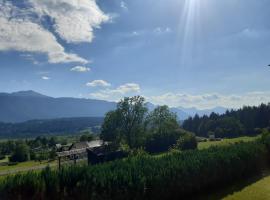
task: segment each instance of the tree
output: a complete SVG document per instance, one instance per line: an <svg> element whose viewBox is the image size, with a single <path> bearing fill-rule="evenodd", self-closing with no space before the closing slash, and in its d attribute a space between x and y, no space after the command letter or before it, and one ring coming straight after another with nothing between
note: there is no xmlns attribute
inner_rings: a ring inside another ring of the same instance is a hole
<svg viewBox="0 0 270 200"><path fill-rule="evenodd" d="M119 145L121 141L127 143L131 148L135 148L141 146L143 142L144 122L147 111L147 108L145 104L145 99L139 95L134 97L127 97L120 101L117 105L117 109L106 114L104 122L102 126L101 138L106 141L112 141Z"/></svg>
<svg viewBox="0 0 270 200"><path fill-rule="evenodd" d="M0 152L0 160L1 160L5 159L5 155L2 154L2 152Z"/></svg>
<svg viewBox="0 0 270 200"><path fill-rule="evenodd" d="M49 153L49 159L54 160L55 159L57 155L55 150L53 148Z"/></svg>
<svg viewBox="0 0 270 200"><path fill-rule="evenodd" d="M120 131L121 128L120 123L120 117L119 112L115 111L111 111L106 114L104 121L102 125L101 131L101 135L100 136L102 140L111 142L111 145L117 147L118 147L121 141L121 136L122 138Z"/></svg>
<svg viewBox="0 0 270 200"><path fill-rule="evenodd" d="M181 134L181 131L176 130L180 128L179 127L177 120L177 116L169 110L168 106L160 106L156 108L147 116L145 124L147 133L148 135L147 137L145 146L147 151L152 152L158 152L167 151L170 147L174 145Z"/></svg>
<svg viewBox="0 0 270 200"><path fill-rule="evenodd" d="M56 137L51 137L48 142L49 147L53 147L57 144L57 140Z"/></svg>
<svg viewBox="0 0 270 200"><path fill-rule="evenodd" d="M164 134L175 131L179 127L176 114L170 111L168 106L159 106L156 108L147 116L146 123L147 130L152 134L160 134L158 135Z"/></svg>
<svg viewBox="0 0 270 200"><path fill-rule="evenodd" d="M93 134L91 134L87 133L89 134L84 134L80 136L80 140L81 142L86 141L90 141L94 140L94 138Z"/></svg>
<svg viewBox="0 0 270 200"><path fill-rule="evenodd" d="M15 149L10 158L10 161L15 162L23 162L29 160L29 155L30 151L29 146L27 146L25 142L20 141L18 142L17 143Z"/></svg>

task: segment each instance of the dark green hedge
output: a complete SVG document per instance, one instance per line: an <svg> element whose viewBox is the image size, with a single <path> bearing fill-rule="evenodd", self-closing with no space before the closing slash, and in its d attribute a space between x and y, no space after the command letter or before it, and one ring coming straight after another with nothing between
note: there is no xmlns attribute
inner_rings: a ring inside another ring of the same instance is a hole
<svg viewBox="0 0 270 200"><path fill-rule="evenodd" d="M214 189L220 187L256 173L261 169L263 163L266 159L268 153L263 142L250 142L248 143L241 143L225 147L216 147L204 150L198 150L183 152L177 152L169 153L159 157L143 155L129 158L104 164L88 167L70 167L57 171L46 169L40 173L34 172L30 172L26 174L11 176L3 180L0 184L0 194L2 198L11 199L18 199L18 198L31 199L116 199L176 199L189 197L201 191Z"/></svg>

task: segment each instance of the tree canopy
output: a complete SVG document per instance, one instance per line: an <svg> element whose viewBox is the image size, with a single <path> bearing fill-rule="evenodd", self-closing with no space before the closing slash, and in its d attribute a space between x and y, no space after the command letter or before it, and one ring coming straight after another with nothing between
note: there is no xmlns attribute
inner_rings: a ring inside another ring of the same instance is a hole
<svg viewBox="0 0 270 200"><path fill-rule="evenodd" d="M140 96L133 97L127 97L120 101L117 105L117 110L108 112L105 117L101 132L101 137L103 140L110 141L118 145L122 142L127 143L131 148L138 147L142 145L143 139L144 125L144 121L147 113L147 109L144 98Z"/></svg>

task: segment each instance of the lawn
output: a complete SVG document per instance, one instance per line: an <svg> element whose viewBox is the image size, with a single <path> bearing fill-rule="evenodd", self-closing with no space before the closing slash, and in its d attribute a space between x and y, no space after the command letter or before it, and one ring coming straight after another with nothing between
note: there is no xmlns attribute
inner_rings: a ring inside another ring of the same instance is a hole
<svg viewBox="0 0 270 200"><path fill-rule="evenodd" d="M252 141L258 138L260 136L254 137L249 137L245 136L245 137L234 138L230 139L223 139L220 141L215 141L199 142L198 145L198 149L203 149L208 148L212 146L226 145L233 144L237 142L247 142Z"/></svg>
<svg viewBox="0 0 270 200"><path fill-rule="evenodd" d="M6 156L5 159L0 160L0 166L3 162L4 163L8 162L8 156Z"/></svg>
<svg viewBox="0 0 270 200"><path fill-rule="evenodd" d="M223 198L225 200L269 200L270 198L270 176L267 176L250 185L246 187L240 191L234 193Z"/></svg>
<svg viewBox="0 0 270 200"><path fill-rule="evenodd" d="M45 161L40 162L32 161L26 161L28 162L24 162L13 165L8 165L7 162L5 164L1 163L3 165L0 165L0 175L4 175L8 173L16 173L21 171L32 170L38 169L48 166L46 165L52 166L56 166L56 161L51 162ZM6 158L5 160L7 161Z"/></svg>

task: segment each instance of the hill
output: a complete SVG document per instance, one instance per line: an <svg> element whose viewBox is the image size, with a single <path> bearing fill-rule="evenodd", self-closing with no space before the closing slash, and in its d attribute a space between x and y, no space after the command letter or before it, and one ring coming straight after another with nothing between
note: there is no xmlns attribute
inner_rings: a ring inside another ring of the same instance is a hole
<svg viewBox="0 0 270 200"><path fill-rule="evenodd" d="M52 135L71 134L75 134L81 131L86 129L90 129L96 133L99 131L100 127L103 122L103 117L84 117L82 118L64 118L44 120L34 120L18 123L0 123L0 138L7 138L34 137L42 135Z"/></svg>
<svg viewBox="0 0 270 200"><path fill-rule="evenodd" d="M20 91L22 92L10 93L12 94L4 93L0 93L0 122L22 122L35 119L47 119L62 118L85 117L103 117L105 113L115 108L116 103L99 100L86 99L72 98L55 98L47 96L37 93L33 91Z"/></svg>
<svg viewBox="0 0 270 200"><path fill-rule="evenodd" d="M66 97L56 98L48 96L30 90L28 91L22 91L11 93L0 93L0 122L13 123L26 122L24 121L39 119L71 118L84 117L104 117L105 113L116 108L116 103L107 101L90 99L76 98L70 98ZM218 107L213 109L201 110L195 108L191 108L177 107L170 110L176 113L180 120L185 120L190 116L194 116L196 113L202 116L205 114L209 115L211 112L215 112L221 114L225 112L227 108ZM150 111L154 109L157 106L151 103L147 103L147 107L148 107Z"/></svg>

